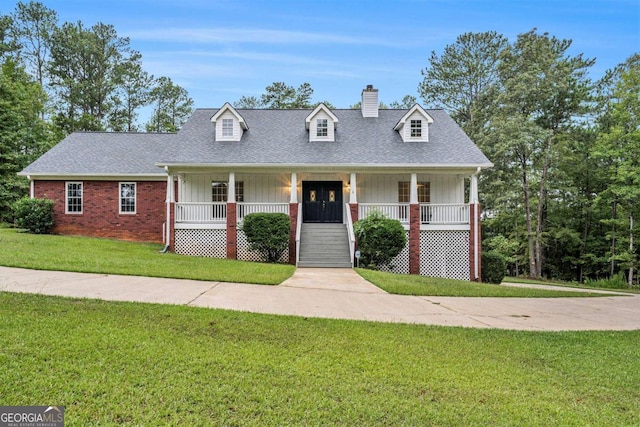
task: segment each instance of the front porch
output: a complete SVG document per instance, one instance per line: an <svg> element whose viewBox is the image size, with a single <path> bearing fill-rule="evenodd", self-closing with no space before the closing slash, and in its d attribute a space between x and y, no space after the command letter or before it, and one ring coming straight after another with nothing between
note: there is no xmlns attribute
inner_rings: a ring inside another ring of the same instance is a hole
<svg viewBox="0 0 640 427"><path fill-rule="evenodd" d="M226 174L184 173L170 175L168 186L168 218L167 241L177 253L192 255L258 261L260 257L248 250L248 242L240 227L247 214L262 212L287 214L291 219L291 234L290 249L280 261L299 265L302 223L337 222L344 224L348 242L349 264L354 266L356 245L352 223L376 210L388 217L400 221L406 230L408 244L387 269L393 272L476 280L479 276L479 242L477 194L477 183L475 175L447 174L369 174L343 173L319 174L304 173L254 174L230 172ZM330 205L338 213L325 221L308 209L329 210ZM428 186L428 192L422 192L418 198L418 185ZM469 200L464 200L465 191L470 195Z"/></svg>

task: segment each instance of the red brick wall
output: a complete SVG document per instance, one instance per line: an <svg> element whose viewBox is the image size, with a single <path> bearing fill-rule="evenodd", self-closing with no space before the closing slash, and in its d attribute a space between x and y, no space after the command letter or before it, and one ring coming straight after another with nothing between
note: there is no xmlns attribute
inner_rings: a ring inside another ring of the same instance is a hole
<svg viewBox="0 0 640 427"><path fill-rule="evenodd" d="M481 238L480 215L481 210L479 204L470 204L470 228L469 251L470 280L473 281L481 282L481 258L482 254L481 249ZM476 246L478 251L478 257L477 274L475 270L475 258ZM478 235L475 235L476 223L477 225L477 231Z"/></svg>
<svg viewBox="0 0 640 427"><path fill-rule="evenodd" d="M296 251L296 234L297 230L298 210L298 203L290 203L289 207L290 223L290 228L289 251L289 264L296 265L296 260L297 256Z"/></svg>
<svg viewBox="0 0 640 427"><path fill-rule="evenodd" d="M409 213L410 213L409 245L409 264L410 274L420 274L420 227L421 223L420 218L420 204L411 204Z"/></svg>
<svg viewBox="0 0 640 427"><path fill-rule="evenodd" d="M226 247L227 259L237 259L237 203L227 203L226 209L227 219L226 233L227 239Z"/></svg>
<svg viewBox="0 0 640 427"><path fill-rule="evenodd" d="M83 212L79 214L65 214L65 181L34 181L35 197L55 200L55 225L52 232L62 234L112 238L135 241L156 242L161 243L163 239L163 224L166 218L166 181L140 181L136 183L136 214L119 214L119 181L83 181Z"/></svg>

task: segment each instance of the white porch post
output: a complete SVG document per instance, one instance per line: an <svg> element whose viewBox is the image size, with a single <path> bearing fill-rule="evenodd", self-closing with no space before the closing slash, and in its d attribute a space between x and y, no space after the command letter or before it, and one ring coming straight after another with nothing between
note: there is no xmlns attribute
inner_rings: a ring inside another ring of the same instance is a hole
<svg viewBox="0 0 640 427"><path fill-rule="evenodd" d="M417 180L417 176L416 172L411 174L410 187L410 204L418 204L418 197Z"/></svg>
<svg viewBox="0 0 640 427"><path fill-rule="evenodd" d="M474 204L478 202L478 186L477 171L475 174L471 175L470 185L469 202L470 204Z"/></svg>
<svg viewBox="0 0 640 427"><path fill-rule="evenodd" d="M292 171L291 176L290 199L290 204L298 203L297 192L297 173Z"/></svg>
<svg viewBox="0 0 640 427"><path fill-rule="evenodd" d="M235 203L236 201L235 186L235 173L233 172L229 172L228 185L227 192L228 190L228 195L227 202L230 203Z"/></svg>
<svg viewBox="0 0 640 427"><path fill-rule="evenodd" d="M352 204L357 204L357 185L356 176L357 174L352 172L351 174L350 172L350 186L349 203Z"/></svg>
<svg viewBox="0 0 640 427"><path fill-rule="evenodd" d="M165 231L166 235L165 238L165 242L166 246L170 246L171 242L171 206L175 199L174 194L174 180L173 176L166 167L165 169L167 173L167 184L166 207L166 224Z"/></svg>
<svg viewBox="0 0 640 427"><path fill-rule="evenodd" d="M30 175L27 176L30 186L30 197L31 199L35 198L35 184Z"/></svg>

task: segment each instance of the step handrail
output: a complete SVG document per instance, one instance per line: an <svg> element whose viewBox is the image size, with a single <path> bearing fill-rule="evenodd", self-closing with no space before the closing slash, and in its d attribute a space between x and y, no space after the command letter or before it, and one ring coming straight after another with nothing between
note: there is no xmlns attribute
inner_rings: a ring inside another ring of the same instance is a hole
<svg viewBox="0 0 640 427"><path fill-rule="evenodd" d="M350 206L347 202L346 207L346 225L348 234L349 244L350 257L351 269L354 265L355 245L355 237L353 229L353 224Z"/></svg>

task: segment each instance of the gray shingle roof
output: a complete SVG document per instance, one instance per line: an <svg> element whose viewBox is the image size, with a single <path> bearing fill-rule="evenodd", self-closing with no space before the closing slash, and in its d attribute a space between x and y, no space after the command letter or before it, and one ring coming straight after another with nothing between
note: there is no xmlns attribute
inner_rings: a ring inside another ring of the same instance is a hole
<svg viewBox="0 0 640 427"><path fill-rule="evenodd" d="M443 110L425 110L435 120L429 127L429 142L404 142L394 127L408 110L380 110L378 118L363 118L360 110L342 109L331 110L339 120L335 142L310 142L304 121L312 109L286 110L237 110L249 127L239 142L214 141L215 129L210 119L218 109L197 109L178 134L81 132L70 135L22 171L20 175L163 175L165 171L159 165L214 165L218 166L243 164L260 166L297 165L305 166L322 165L362 165L374 167L390 166L443 167L491 167L491 163L469 138Z"/></svg>
<svg viewBox="0 0 640 427"><path fill-rule="evenodd" d="M164 164L226 164L283 165L297 164L304 165L322 164L383 166L388 165L440 165L452 167L459 165L488 167L492 164L451 118L442 110L426 110L435 122L429 126L429 142L403 142L398 132L393 130L398 121L408 110L379 110L379 118L363 118L360 110L344 109L331 110L339 120L335 142L309 142L308 132L305 128L305 119L312 110L308 109L292 110L263 110L237 109L238 113L244 118L249 128L239 142L214 142L215 129L210 120L218 109L197 109L177 135L178 142L160 162Z"/></svg>
<svg viewBox="0 0 640 427"><path fill-rule="evenodd" d="M70 135L22 171L21 175L138 175L164 174L164 170L156 165L158 161L166 156L165 151L175 142L176 134L138 133L78 132Z"/></svg>

